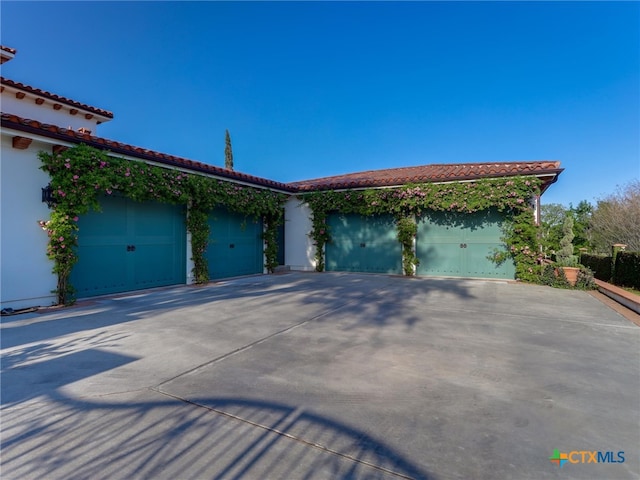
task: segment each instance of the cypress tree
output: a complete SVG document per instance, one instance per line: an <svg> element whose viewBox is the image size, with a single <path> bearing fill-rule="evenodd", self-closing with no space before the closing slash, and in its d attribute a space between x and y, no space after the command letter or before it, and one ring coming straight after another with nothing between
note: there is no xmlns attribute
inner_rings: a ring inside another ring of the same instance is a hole
<svg viewBox="0 0 640 480"><path fill-rule="evenodd" d="M226 130L226 134L225 143L226 143L225 150L225 168L231 170L233 170L233 155L230 135L228 130Z"/></svg>

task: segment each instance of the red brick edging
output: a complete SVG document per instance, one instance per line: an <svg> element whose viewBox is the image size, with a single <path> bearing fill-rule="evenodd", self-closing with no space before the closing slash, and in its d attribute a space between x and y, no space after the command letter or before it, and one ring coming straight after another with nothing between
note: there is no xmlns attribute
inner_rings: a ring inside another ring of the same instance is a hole
<svg viewBox="0 0 640 480"><path fill-rule="evenodd" d="M623 305L639 314L640 314L640 296L636 295L616 286L600 280L595 279L599 291Z"/></svg>

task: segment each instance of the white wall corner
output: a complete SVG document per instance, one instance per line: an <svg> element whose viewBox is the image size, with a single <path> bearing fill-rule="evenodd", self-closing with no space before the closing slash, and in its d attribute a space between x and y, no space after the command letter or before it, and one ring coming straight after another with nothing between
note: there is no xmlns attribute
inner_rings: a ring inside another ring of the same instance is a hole
<svg viewBox="0 0 640 480"><path fill-rule="evenodd" d="M187 229L186 238L186 284L189 285L194 284L196 280L193 271L195 264L192 258L193 257L191 241L192 237L191 233Z"/></svg>
<svg viewBox="0 0 640 480"><path fill-rule="evenodd" d="M12 138L14 132L3 130L0 160L0 254L1 261L0 280L0 301L3 308L22 308L54 305L57 300L55 294L50 293L57 287L57 277L52 271L53 264L46 254L48 239L47 235L37 223L41 220L48 220L51 212L41 200L41 188L48 184L49 176L40 169L40 161L37 156L38 151L49 149L49 146L35 140L24 150L12 148Z"/></svg>
<svg viewBox="0 0 640 480"><path fill-rule="evenodd" d="M285 205L285 263L291 270L308 271L314 271L316 266L315 257L316 248L310 236L312 228L312 211L308 204L304 203L297 196L291 196L287 201Z"/></svg>

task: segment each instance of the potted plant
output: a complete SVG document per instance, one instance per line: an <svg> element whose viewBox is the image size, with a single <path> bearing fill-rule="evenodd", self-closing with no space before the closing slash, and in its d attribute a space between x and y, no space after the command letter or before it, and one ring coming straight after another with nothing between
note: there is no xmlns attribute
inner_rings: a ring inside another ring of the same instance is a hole
<svg viewBox="0 0 640 480"><path fill-rule="evenodd" d="M556 263L558 267L562 269L568 282L573 286L575 286L579 270L578 263L578 257L574 253L574 248L572 242L574 238L573 227L573 219L571 215L567 215L565 218L562 229L563 236L560 242L560 249L556 254Z"/></svg>

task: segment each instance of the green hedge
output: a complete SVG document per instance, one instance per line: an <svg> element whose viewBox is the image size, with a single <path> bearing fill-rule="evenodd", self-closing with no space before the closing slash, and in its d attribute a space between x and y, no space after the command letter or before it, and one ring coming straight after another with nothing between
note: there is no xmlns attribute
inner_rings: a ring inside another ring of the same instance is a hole
<svg viewBox="0 0 640 480"><path fill-rule="evenodd" d="M613 283L619 286L631 287L633 288L640 289L640 252L619 252L616 257L615 269Z"/></svg>
<svg viewBox="0 0 640 480"><path fill-rule="evenodd" d="M589 268L597 279L608 282L611 280L611 269L612 257L610 256L590 254L583 253L580 257L580 263Z"/></svg>

